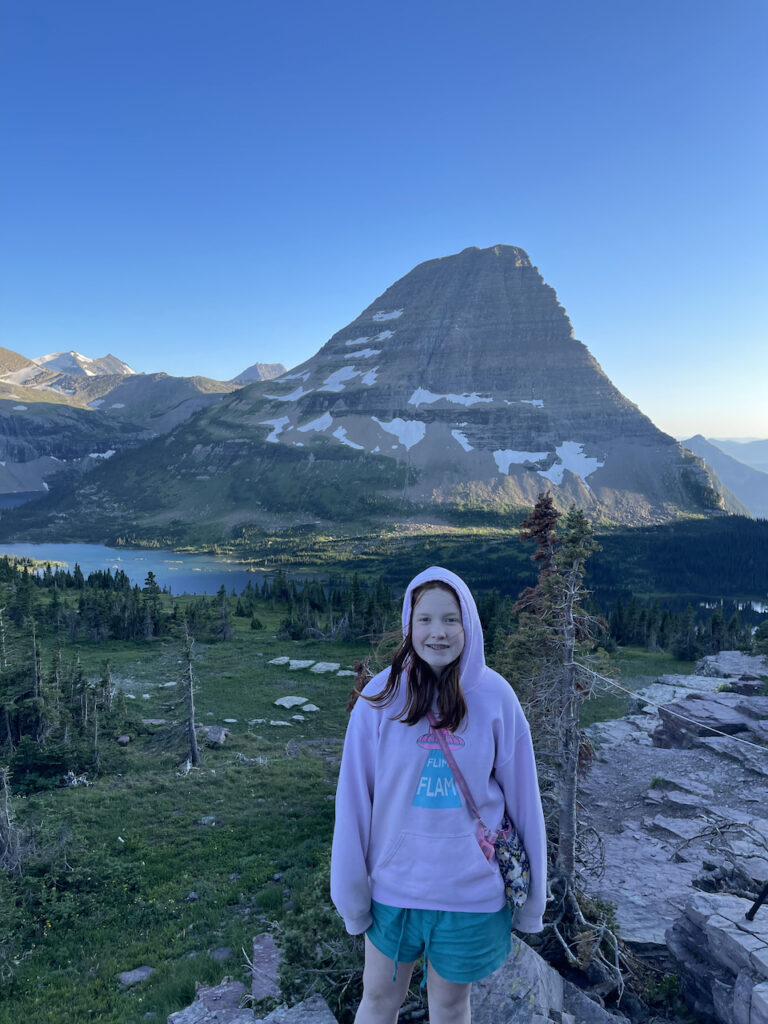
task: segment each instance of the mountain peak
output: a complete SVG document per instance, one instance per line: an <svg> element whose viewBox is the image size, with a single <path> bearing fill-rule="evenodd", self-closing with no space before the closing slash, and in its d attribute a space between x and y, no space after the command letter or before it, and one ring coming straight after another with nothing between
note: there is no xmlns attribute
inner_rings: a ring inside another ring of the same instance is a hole
<svg viewBox="0 0 768 1024"><path fill-rule="evenodd" d="M56 352L34 358L33 362L47 369L76 376L120 375L121 376L134 375L135 371L126 363L111 354L95 359L83 355L73 350Z"/></svg>

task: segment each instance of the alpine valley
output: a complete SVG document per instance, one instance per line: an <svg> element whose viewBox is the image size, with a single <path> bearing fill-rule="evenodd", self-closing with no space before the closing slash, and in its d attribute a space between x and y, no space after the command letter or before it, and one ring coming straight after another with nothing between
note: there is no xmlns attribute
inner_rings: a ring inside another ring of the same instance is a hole
<svg viewBox="0 0 768 1024"><path fill-rule="evenodd" d="M71 490L79 474L127 447L134 447L166 431L250 381L278 376L285 370L281 364L255 364L232 381L224 382L200 377L178 378L164 373L140 374L112 354L95 360L73 351L54 353L31 359L5 348L0 348L0 496L7 507L46 493L56 475L62 475Z"/></svg>
<svg viewBox="0 0 768 1024"><path fill-rule="evenodd" d="M301 527L309 531L373 532L391 523L447 523L466 511L487 515L533 504L539 491L550 490L559 507L579 506L604 524L651 525L685 514L746 511L701 459L663 432L615 388L583 343L576 339L567 314L522 248L499 245L424 262L396 282L305 362L275 379L211 386L179 381L191 414L173 424L172 402L152 413L131 398L132 389L151 383L108 366L109 388L88 376L89 407L76 410L84 421L108 417L119 451L74 485L71 478L53 479L47 496L4 514L0 524L2 538L111 541L120 536L172 546L219 543ZM23 435L17 420L7 413L2 433ZM129 418L135 433L128 445L119 441ZM61 415L75 413L58 398Z"/></svg>

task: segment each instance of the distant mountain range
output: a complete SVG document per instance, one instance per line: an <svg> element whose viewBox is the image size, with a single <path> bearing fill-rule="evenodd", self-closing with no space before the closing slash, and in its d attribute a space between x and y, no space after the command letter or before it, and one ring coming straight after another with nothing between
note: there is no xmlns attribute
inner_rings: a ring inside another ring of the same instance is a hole
<svg viewBox="0 0 768 1024"><path fill-rule="evenodd" d="M748 449L747 454L753 458L761 458L764 452L768 457L768 441L747 443L709 440L699 434L683 442L684 446L702 458L715 472L726 488L742 502L752 516L759 518L768 518L768 472L762 471L753 464L747 464L744 458L740 461L725 450L725 446L742 454L743 449Z"/></svg>
<svg viewBox="0 0 768 1024"><path fill-rule="evenodd" d="M463 510L498 511L533 503L541 490L550 490L561 508L576 504L598 519L627 524L657 523L683 512L747 511L699 457L664 433L613 385L583 343L577 340L565 311L522 249L500 245L424 262L396 282L301 365L268 382L260 381L221 397L197 415L173 426L166 435L121 452L90 474L88 487L69 493L63 489L3 519L3 533L46 529L46 534L98 540L116 536L163 537L170 543L219 539L247 532L301 526L312 530L409 520L441 521ZM97 410L115 420L113 388Z"/></svg>
<svg viewBox="0 0 768 1024"><path fill-rule="evenodd" d="M32 359L5 348L0 348L0 495L6 505L46 492L54 475L86 469L125 448L135 446L165 432L244 385L247 379L267 380L286 371L281 364L255 364L233 381L223 382L200 377L172 377L165 373L137 374L127 363L112 355L93 359L74 351L53 353Z"/></svg>
<svg viewBox="0 0 768 1024"><path fill-rule="evenodd" d="M764 473L768 473L768 440L737 441L708 438L709 442L725 453L738 461Z"/></svg>

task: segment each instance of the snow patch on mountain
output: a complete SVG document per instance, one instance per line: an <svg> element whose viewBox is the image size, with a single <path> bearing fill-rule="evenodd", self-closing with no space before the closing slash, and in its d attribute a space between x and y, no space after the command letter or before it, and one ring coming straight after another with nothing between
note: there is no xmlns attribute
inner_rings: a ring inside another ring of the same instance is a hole
<svg viewBox="0 0 768 1024"><path fill-rule="evenodd" d="M112 457L116 453L114 449L110 449L105 452L101 453L89 453L89 457L95 459L107 459Z"/></svg>
<svg viewBox="0 0 768 1024"><path fill-rule="evenodd" d="M509 450L495 450L493 455L500 473L504 474L508 473L510 464L522 464L526 462L537 462L546 457L549 453L546 451L533 452Z"/></svg>
<svg viewBox="0 0 768 1024"><path fill-rule="evenodd" d="M402 308L390 312L384 311L378 311L374 313L372 319L377 322L386 321L399 318L404 313Z"/></svg>
<svg viewBox="0 0 768 1024"><path fill-rule="evenodd" d="M267 425L274 428L265 440L269 442L278 443L279 439L279 435L290 421L289 416L284 416L273 420L261 421L260 425Z"/></svg>
<svg viewBox="0 0 768 1024"><path fill-rule="evenodd" d="M347 438L346 428L339 426L333 433L334 436L344 444L356 450L365 450L364 446L356 443Z"/></svg>
<svg viewBox="0 0 768 1024"><path fill-rule="evenodd" d="M331 373L317 390L337 393L343 391L346 382L360 375L360 371L357 371L354 366L347 366ZM354 353L355 356L360 353Z"/></svg>
<svg viewBox="0 0 768 1024"><path fill-rule="evenodd" d="M297 401L305 395L310 393L313 389L304 389L301 385L298 388L289 394L285 395L281 395L265 394L264 397L267 398L280 401L288 401L292 402Z"/></svg>
<svg viewBox="0 0 768 1024"><path fill-rule="evenodd" d="M448 400L450 402L467 406L479 403L487 403L493 401L492 397L482 397L476 393L459 395L454 393L442 394L433 393L426 389L419 387L414 392L407 402L417 407L421 404L431 404L442 399Z"/></svg>
<svg viewBox="0 0 768 1024"><path fill-rule="evenodd" d="M466 434L462 431L454 428L450 433L466 452L474 450L473 446L469 444Z"/></svg>
<svg viewBox="0 0 768 1024"><path fill-rule="evenodd" d="M355 339L347 340L345 343L346 346L351 346L360 344L368 342L369 338L367 336L363 336Z"/></svg>
<svg viewBox="0 0 768 1024"><path fill-rule="evenodd" d="M387 340L393 337L395 332L388 330L384 330L375 336L374 341L382 341Z"/></svg>
<svg viewBox="0 0 768 1024"><path fill-rule="evenodd" d="M426 425L423 421L411 420L404 420L398 417L387 423L373 416L372 420L379 424L385 431L396 436L402 446L409 450L417 444L424 438L426 431Z"/></svg>
<svg viewBox="0 0 768 1024"><path fill-rule="evenodd" d="M291 380L300 379L306 382L311 375L312 370L284 375L273 382L280 383Z"/></svg>
<svg viewBox="0 0 768 1024"><path fill-rule="evenodd" d="M331 414L327 412L320 417L312 421L297 428L298 432L319 431L323 431L328 429L332 424L333 420Z"/></svg>
<svg viewBox="0 0 768 1024"><path fill-rule="evenodd" d="M364 374L361 379L361 382L368 386L372 386L375 383L378 371L378 367L375 367Z"/></svg>
<svg viewBox="0 0 768 1024"><path fill-rule="evenodd" d="M543 408L544 404L543 400L537 399L533 399L531 400L521 400L521 404L529 404L537 408Z"/></svg>
<svg viewBox="0 0 768 1024"><path fill-rule="evenodd" d="M545 471L539 471L539 474L558 486L562 483L564 472L568 470L581 478L589 490L586 478L606 463L585 455L583 451L584 445L573 441L568 441L558 446L555 453L559 461Z"/></svg>
<svg viewBox="0 0 768 1024"><path fill-rule="evenodd" d="M361 349L345 355L345 358L368 358L380 354L381 350L379 349Z"/></svg>

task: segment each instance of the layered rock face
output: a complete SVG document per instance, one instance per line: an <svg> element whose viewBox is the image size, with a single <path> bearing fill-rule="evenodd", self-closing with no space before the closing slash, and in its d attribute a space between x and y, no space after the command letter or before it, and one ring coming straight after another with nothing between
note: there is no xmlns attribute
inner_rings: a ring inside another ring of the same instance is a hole
<svg viewBox="0 0 768 1024"><path fill-rule="evenodd" d="M285 375L222 406L222 418L236 407L267 444L310 449L318 459L329 446L385 456L407 466L404 496L417 501L475 500L532 503L541 489L551 489L561 505L575 503L628 523L658 519L678 508L710 508L722 505L701 463L660 430L614 387L584 345L576 339L564 309L523 250L509 245L483 249L469 248L456 255L423 263L385 291L351 323L332 337L313 357Z"/></svg>
<svg viewBox="0 0 768 1024"><path fill-rule="evenodd" d="M533 504L541 490L550 490L560 507L580 506L595 516L632 524L660 521L683 511L706 511L725 507L701 461L661 431L614 387L584 345L576 339L564 309L522 248L497 246L424 262L394 284L302 364L275 379L247 385L134 453L122 453L93 475L89 493L49 502L53 527L65 517L89 531L96 522L100 530L159 529L170 523L179 539L190 526L211 536L227 535L247 524L270 529L306 524L385 521L429 514L439 519L447 506L494 508Z"/></svg>

